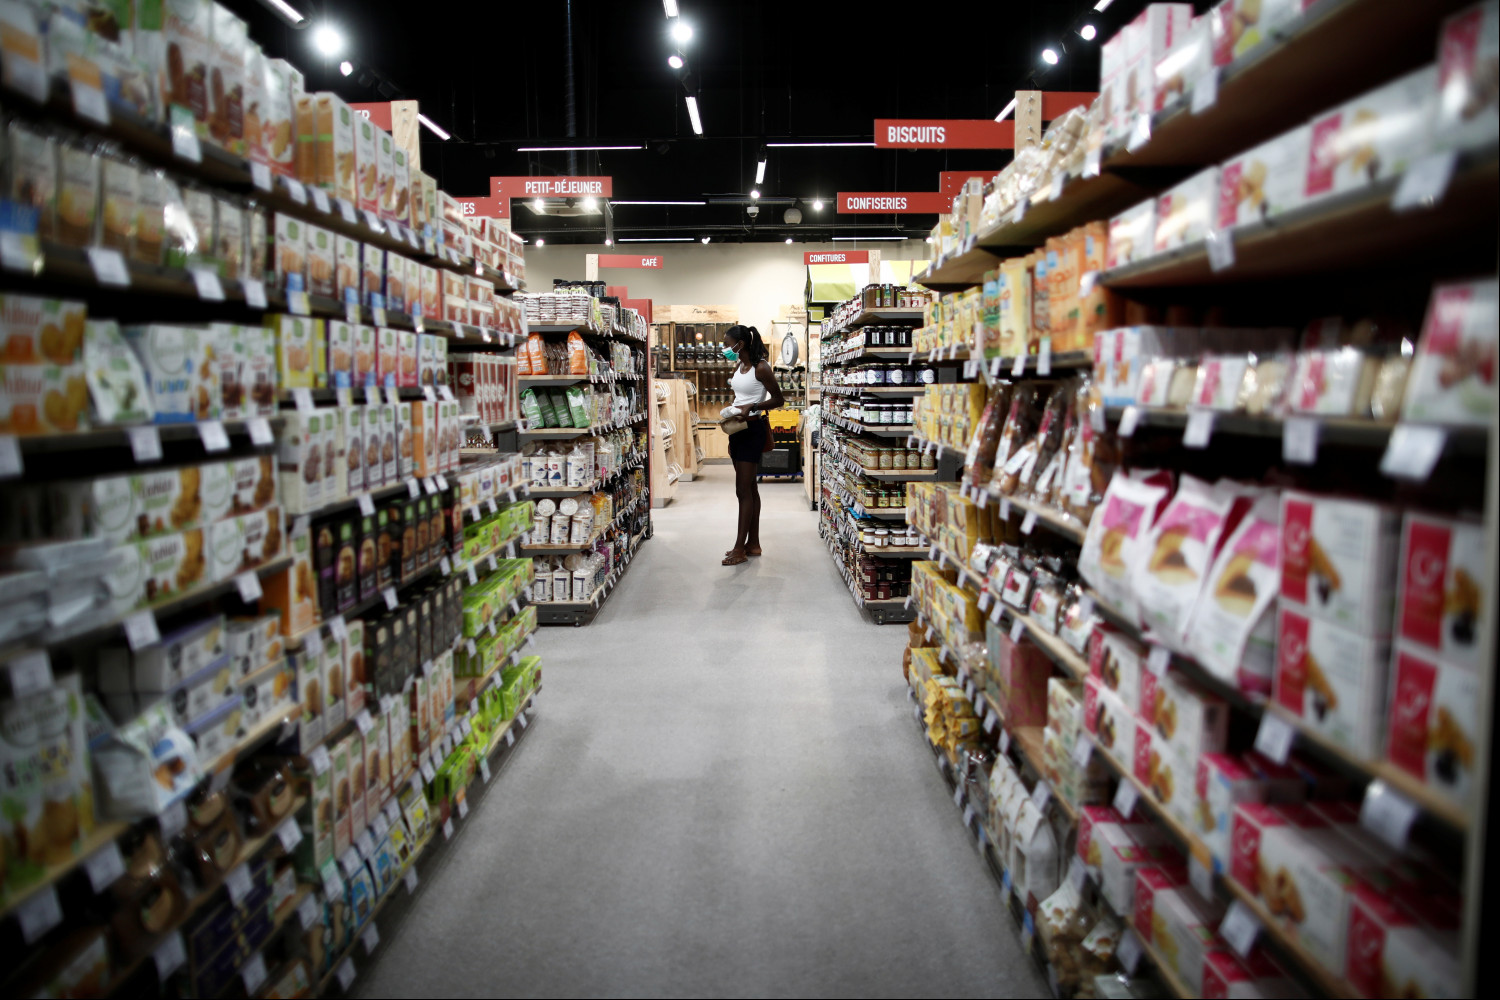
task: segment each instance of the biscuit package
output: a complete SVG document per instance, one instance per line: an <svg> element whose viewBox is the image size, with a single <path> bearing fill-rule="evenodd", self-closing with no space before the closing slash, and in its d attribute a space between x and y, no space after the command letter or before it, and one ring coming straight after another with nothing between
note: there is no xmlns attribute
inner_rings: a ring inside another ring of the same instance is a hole
<svg viewBox="0 0 1500 1000"><path fill-rule="evenodd" d="M1154 476L1149 480L1138 480L1125 475L1116 475L1111 481L1100 508L1091 520L1079 559L1079 572L1099 594L1132 620L1137 619L1137 603L1132 580L1134 569L1148 554L1145 548L1153 525L1170 493L1164 476Z"/></svg>
<svg viewBox="0 0 1500 1000"><path fill-rule="evenodd" d="M1486 546L1483 526L1475 521L1437 517L1414 512L1407 514L1402 527L1400 569L1397 579L1398 635L1401 640L1426 651L1427 656L1471 670L1482 669L1486 635L1494 628L1489 616L1494 605L1493 596L1484 594Z"/></svg>
<svg viewBox="0 0 1500 1000"><path fill-rule="evenodd" d="M1486 424L1495 413L1497 355L1500 351L1500 291L1500 283L1492 279L1435 286L1406 388L1403 416L1415 422L1474 426Z"/></svg>
<svg viewBox="0 0 1500 1000"><path fill-rule="evenodd" d="M1142 623L1168 645L1181 649L1187 642L1183 633L1218 545L1220 535L1236 503L1237 491L1230 483L1210 484L1183 474L1177 490L1150 532L1145 544L1146 557L1134 566L1133 579Z"/></svg>
<svg viewBox="0 0 1500 1000"><path fill-rule="evenodd" d="M1207 670L1246 690L1266 692L1270 688L1273 638L1261 624L1273 597L1279 592L1279 500L1273 493L1257 499L1219 551L1193 609L1187 630L1189 650Z"/></svg>
<svg viewBox="0 0 1500 1000"><path fill-rule="evenodd" d="M1276 665L1273 687L1274 702L1301 720L1302 725L1367 760L1377 756L1390 650L1381 641L1308 616L1304 608L1283 599L1278 612Z"/></svg>

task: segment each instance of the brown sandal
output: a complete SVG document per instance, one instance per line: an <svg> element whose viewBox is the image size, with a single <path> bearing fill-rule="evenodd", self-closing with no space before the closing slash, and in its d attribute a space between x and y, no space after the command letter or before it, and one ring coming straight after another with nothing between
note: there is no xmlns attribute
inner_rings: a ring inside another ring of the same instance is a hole
<svg viewBox="0 0 1500 1000"><path fill-rule="evenodd" d="M740 550L731 550L722 561L720 565L727 566L732 566L742 564L746 562L747 558L744 552Z"/></svg>
<svg viewBox="0 0 1500 1000"><path fill-rule="evenodd" d="M755 546L757 547L748 547L744 550L746 555L752 557L759 557L763 554L761 547Z"/></svg>

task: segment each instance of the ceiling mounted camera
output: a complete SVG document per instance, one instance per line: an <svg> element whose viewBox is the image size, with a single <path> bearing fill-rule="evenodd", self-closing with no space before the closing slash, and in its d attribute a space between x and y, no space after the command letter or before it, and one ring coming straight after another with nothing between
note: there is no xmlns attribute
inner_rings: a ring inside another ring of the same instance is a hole
<svg viewBox="0 0 1500 1000"><path fill-rule="evenodd" d="M753 218L759 215L760 210L758 206L754 205L749 205L746 209L748 215Z"/></svg>

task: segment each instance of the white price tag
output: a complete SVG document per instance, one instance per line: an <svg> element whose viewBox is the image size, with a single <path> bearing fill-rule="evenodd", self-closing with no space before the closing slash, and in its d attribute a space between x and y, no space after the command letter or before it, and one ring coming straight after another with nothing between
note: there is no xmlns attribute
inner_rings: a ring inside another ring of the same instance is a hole
<svg viewBox="0 0 1500 1000"><path fill-rule="evenodd" d="M1236 899L1230 906L1219 928L1219 935L1226 940L1241 958L1248 958L1260 929L1260 923L1242 901Z"/></svg>
<svg viewBox="0 0 1500 1000"><path fill-rule="evenodd" d="M1098 279L1098 271L1091 270L1083 273L1080 277L1079 282L1079 298L1086 298L1093 290L1096 287Z"/></svg>
<svg viewBox="0 0 1500 1000"><path fill-rule="evenodd" d="M1052 201L1056 201L1061 198L1064 190L1065 178L1062 172L1058 170L1053 176L1050 186L1049 194Z"/></svg>
<svg viewBox="0 0 1500 1000"><path fill-rule="evenodd" d="M1426 481L1442 454L1446 443L1446 433L1442 428L1401 423L1394 428L1380 466L1381 472L1389 477L1417 481Z"/></svg>
<svg viewBox="0 0 1500 1000"><path fill-rule="evenodd" d="M308 755L309 763L315 775L320 775L327 772L331 766L331 760L326 746L319 745Z"/></svg>
<svg viewBox="0 0 1500 1000"><path fill-rule="evenodd" d="M451 817L445 820L442 826L442 830L445 840L450 840L454 834L454 825Z"/></svg>
<svg viewBox="0 0 1500 1000"><path fill-rule="evenodd" d="M979 595L978 605L980 612L987 612L993 602L993 598L990 591L986 590Z"/></svg>
<svg viewBox="0 0 1500 1000"><path fill-rule="evenodd" d="M429 495L437 494L437 488L434 480L431 477L421 480L423 489ZM477 518L477 507L476 510L476 520Z"/></svg>
<svg viewBox="0 0 1500 1000"><path fill-rule="evenodd" d="M347 199L341 197L335 199L341 217L348 223L352 224L357 223L357 216L354 204Z"/></svg>
<svg viewBox="0 0 1500 1000"><path fill-rule="evenodd" d="M457 810L459 818L462 819L466 818L468 814L469 808L466 800L461 800L458 804Z"/></svg>
<svg viewBox="0 0 1500 1000"><path fill-rule="evenodd" d="M221 420L211 420L198 423L197 427L205 452L214 453L228 450L229 442L227 434Z"/></svg>
<svg viewBox="0 0 1500 1000"><path fill-rule="evenodd" d="M290 178L283 178L283 181L287 187L290 196L293 201L300 205L307 205L307 191L305 186L301 181Z"/></svg>
<svg viewBox="0 0 1500 1000"><path fill-rule="evenodd" d="M186 962L185 945L180 931L174 931L151 953L159 982L164 982Z"/></svg>
<svg viewBox="0 0 1500 1000"><path fill-rule="evenodd" d="M1023 196L1017 202L1012 213L1011 222L1014 225L1019 225L1025 217L1028 207L1028 199Z"/></svg>
<svg viewBox="0 0 1500 1000"><path fill-rule="evenodd" d="M1024 632L1024 621L1019 617L1013 617L1010 632L1010 637L1012 642L1019 642Z"/></svg>
<svg viewBox="0 0 1500 1000"><path fill-rule="evenodd" d="M111 886L124 872L123 859L115 842L109 842L85 861L84 868L94 892L98 894Z"/></svg>
<svg viewBox="0 0 1500 1000"><path fill-rule="evenodd" d="M1205 901L1212 902L1214 898L1213 883L1213 877L1211 869L1195 856L1191 856L1189 860L1188 870L1190 883L1194 889Z"/></svg>
<svg viewBox="0 0 1500 1000"><path fill-rule="evenodd" d="M438 485L440 490L445 491L449 488L449 485L445 475L441 473L434 477Z"/></svg>
<svg viewBox="0 0 1500 1000"><path fill-rule="evenodd" d="M191 109L181 105L172 105L169 110L171 138L174 155L193 163L201 163L202 159L201 145L196 130L196 125Z"/></svg>
<svg viewBox="0 0 1500 1000"><path fill-rule="evenodd" d="M380 388L374 385L365 385L366 405L381 405L381 395Z"/></svg>
<svg viewBox="0 0 1500 1000"><path fill-rule="evenodd" d="M1026 355L1023 354L1015 356L1011 371L1012 377L1020 377L1024 374L1026 365Z"/></svg>
<svg viewBox="0 0 1500 1000"><path fill-rule="evenodd" d="M989 618L991 622L997 624L1001 621L1003 608L1000 602L996 601L990 612Z"/></svg>
<svg viewBox="0 0 1500 1000"><path fill-rule="evenodd" d="M337 615L329 620L328 625L333 635L341 641L347 641L348 637L348 631L347 624L342 615Z"/></svg>
<svg viewBox="0 0 1500 1000"><path fill-rule="evenodd" d="M423 394L426 401L434 403L437 401L435 391L433 385L424 385L422 388Z"/></svg>
<svg viewBox="0 0 1500 1000"><path fill-rule="evenodd" d="M247 864L240 864L225 875L224 884L231 903L236 907L240 906L253 889L253 885Z"/></svg>
<svg viewBox="0 0 1500 1000"><path fill-rule="evenodd" d="M218 274L210 269L201 267L192 267L189 271L200 299L206 301L225 301L226 297L222 283Z"/></svg>
<svg viewBox="0 0 1500 1000"><path fill-rule="evenodd" d="M1216 104L1218 83L1218 69L1215 67L1199 77L1194 83L1192 91L1190 109L1193 115L1199 114Z"/></svg>
<svg viewBox="0 0 1500 1000"><path fill-rule="evenodd" d="M268 305L265 289L264 282L257 279L244 278L240 281L246 305L253 309L265 309Z"/></svg>
<svg viewBox="0 0 1500 1000"><path fill-rule="evenodd" d="M303 290L289 290L286 294L289 312L299 315L310 315L310 302L308 293Z"/></svg>
<svg viewBox="0 0 1500 1000"><path fill-rule="evenodd" d="M529 724L529 717L524 711L517 714L517 718L523 730L527 728Z"/></svg>
<svg viewBox="0 0 1500 1000"><path fill-rule="evenodd" d="M466 650L469 656L473 657L473 656L477 655L477 648L474 640L469 638L466 642Z"/></svg>
<svg viewBox="0 0 1500 1000"><path fill-rule="evenodd" d="M1124 408L1119 422L1118 433L1121 438L1132 438L1140 419L1141 413L1139 408L1133 405L1129 405Z"/></svg>
<svg viewBox="0 0 1500 1000"><path fill-rule="evenodd" d="M358 498L357 505L361 515L371 517L375 516L375 508L373 500L369 493L361 493Z"/></svg>
<svg viewBox="0 0 1500 1000"><path fill-rule="evenodd" d="M50 662L50 656L46 650L34 650L14 659L9 664L10 681L13 696L22 697L45 690L53 686L53 675Z"/></svg>
<svg viewBox="0 0 1500 1000"><path fill-rule="evenodd" d="M356 970L351 957L346 957L336 968L335 975L341 989L344 993L348 992L356 977Z"/></svg>
<svg viewBox="0 0 1500 1000"><path fill-rule="evenodd" d="M1235 259L1232 231L1216 229L1208 232L1204 240L1211 271L1218 272L1226 270L1234 265Z"/></svg>
<svg viewBox="0 0 1500 1000"><path fill-rule="evenodd" d="M1100 148L1090 148L1086 153L1082 174L1082 178L1100 176L1102 167L1102 154Z"/></svg>
<svg viewBox="0 0 1500 1000"><path fill-rule="evenodd" d="M325 897L330 900L342 899L344 892L344 883L338 872L336 867L329 867L324 870L323 888Z"/></svg>
<svg viewBox="0 0 1500 1000"><path fill-rule="evenodd" d="M998 716L993 713L987 713L983 723L983 728L986 733L992 734L998 723Z"/></svg>
<svg viewBox="0 0 1500 1000"><path fill-rule="evenodd" d="M998 514L1001 520L1008 521L1010 517L1012 506L1011 501L1007 498L1002 498L1000 502Z"/></svg>
<svg viewBox="0 0 1500 1000"><path fill-rule="evenodd" d="M956 788L953 796L953 800L956 806L961 806L964 800L965 792L963 784L959 784Z"/></svg>
<svg viewBox="0 0 1500 1000"><path fill-rule="evenodd" d="M1294 728L1285 720L1269 711L1264 710L1254 742L1254 748L1278 764L1284 764L1291 749L1295 734Z"/></svg>
<svg viewBox="0 0 1500 1000"><path fill-rule="evenodd" d="M1287 416L1283 424L1283 459L1289 464L1312 465L1316 462L1319 440L1320 424L1314 418Z"/></svg>
<svg viewBox="0 0 1500 1000"><path fill-rule="evenodd" d="M360 833L355 842L355 846L361 856L366 859L370 859L374 856L376 849L376 844L371 830L367 828Z"/></svg>
<svg viewBox="0 0 1500 1000"><path fill-rule="evenodd" d="M1128 819L1132 816L1139 798L1139 791L1133 783L1123 778L1119 781L1113 801L1113 805L1115 809L1123 818Z"/></svg>
<svg viewBox="0 0 1500 1000"><path fill-rule="evenodd" d="M277 830L277 838L284 852L290 854L297 846L303 838L300 826L295 817L284 821Z"/></svg>
<svg viewBox="0 0 1500 1000"><path fill-rule="evenodd" d="M352 879L359 873L363 866L363 862L356 848L351 844L339 858L339 864L343 871L345 879Z"/></svg>
<svg viewBox="0 0 1500 1000"><path fill-rule="evenodd" d="M1037 364L1037 373L1041 376L1049 376L1051 372L1051 337L1042 337L1040 343Z"/></svg>
<svg viewBox="0 0 1500 1000"><path fill-rule="evenodd" d="M296 911L300 925L306 931L321 919L321 909L313 893L309 892L303 899Z"/></svg>
<svg viewBox="0 0 1500 1000"><path fill-rule="evenodd" d="M162 840L169 841L176 837L185 827L187 823L187 815L185 803L179 800L166 808L158 817L158 824Z"/></svg>
<svg viewBox="0 0 1500 1000"><path fill-rule="evenodd" d="M116 249L101 247L89 247L87 253L91 267L99 284L120 287L129 287L130 278L123 255Z"/></svg>
<svg viewBox="0 0 1500 1000"><path fill-rule="evenodd" d="M1392 198L1391 205L1396 212L1419 208L1432 208L1441 201L1451 181L1456 165L1457 153L1452 150L1425 156L1413 163L1404 174Z"/></svg>
<svg viewBox="0 0 1500 1000"><path fill-rule="evenodd" d="M1082 892L1087 876L1087 870L1079 857L1075 854L1070 861L1068 877L1075 891Z"/></svg>
<svg viewBox="0 0 1500 1000"><path fill-rule="evenodd" d="M159 430L153 425L145 425L126 429L135 461L139 463L160 461L162 457L162 448Z"/></svg>
<svg viewBox="0 0 1500 1000"><path fill-rule="evenodd" d="M1037 521L1037 515L1035 511L1028 511L1021 525L1021 532L1028 535L1033 532Z"/></svg>
<svg viewBox="0 0 1500 1000"><path fill-rule="evenodd" d="M332 209L329 197L325 191L320 188L314 187L309 189L314 205L321 212L325 213L330 213Z"/></svg>
<svg viewBox="0 0 1500 1000"><path fill-rule="evenodd" d="M18 443L15 437L9 434L0 436L0 478L13 478L21 475L23 471L23 463Z"/></svg>
<svg viewBox="0 0 1500 1000"><path fill-rule="evenodd" d="M430 759L424 759L421 768L421 772L424 780L427 784L431 784L435 779L435 770Z"/></svg>
<svg viewBox="0 0 1500 1000"><path fill-rule="evenodd" d="M1207 447L1212 434L1215 414L1211 410L1198 409L1189 413L1182 440L1184 448L1197 449L1203 449Z"/></svg>
<svg viewBox="0 0 1500 1000"><path fill-rule="evenodd" d="M1002 731L1000 742L1000 750L1002 754L1008 754L1011 743L1011 736L1009 730Z"/></svg>
<svg viewBox="0 0 1500 1000"><path fill-rule="evenodd" d="M355 718L356 725L362 734L367 735L373 730L375 726L374 720L368 709L362 709Z"/></svg>
<svg viewBox="0 0 1500 1000"><path fill-rule="evenodd" d="M315 404L309 387L296 387L291 390L296 409L304 415L312 415L315 411Z"/></svg>
<svg viewBox="0 0 1500 1000"><path fill-rule="evenodd" d="M975 809L971 803L964 806L963 818L963 822L966 827L970 827L974 822L976 815Z"/></svg>
<svg viewBox="0 0 1500 1000"><path fill-rule="evenodd" d="M408 871L403 880L405 886L409 895L414 895L420 883L417 868L413 867Z"/></svg>
<svg viewBox="0 0 1500 1000"><path fill-rule="evenodd" d="M259 575L251 570L238 575L235 580L237 590L242 601L246 603L251 603L259 600L263 593Z"/></svg>
<svg viewBox="0 0 1500 1000"><path fill-rule="evenodd" d="M272 187L272 176L268 164L257 162L253 162L249 165L253 187L265 191L270 191Z"/></svg>
<svg viewBox="0 0 1500 1000"><path fill-rule="evenodd" d="M1419 812L1416 805L1396 792L1383 780L1378 779L1368 783L1360 814L1361 825L1398 850L1405 850L1412 826Z"/></svg>
<svg viewBox="0 0 1500 1000"><path fill-rule="evenodd" d="M395 610L398 605L398 600L394 588L390 587L385 587L382 592L383 597L389 610Z"/></svg>
<svg viewBox="0 0 1500 1000"><path fill-rule="evenodd" d="M379 232L383 232L384 228L378 214L372 210L364 209L363 213L367 226Z"/></svg>
<svg viewBox="0 0 1500 1000"><path fill-rule="evenodd" d="M1051 799L1051 792L1050 785L1043 779L1039 779L1031 795L1031 801L1039 811L1045 811L1047 805Z"/></svg>
<svg viewBox="0 0 1500 1000"><path fill-rule="evenodd" d="M1149 141L1151 134L1151 116L1147 113L1137 113L1131 132L1127 141L1127 152L1133 152Z"/></svg>
<svg viewBox="0 0 1500 1000"><path fill-rule="evenodd" d="M103 92L99 86L92 85L74 76L70 81L74 112L79 116L105 126L110 124L109 109Z"/></svg>
<svg viewBox="0 0 1500 1000"><path fill-rule="evenodd" d="M413 478L406 481L407 486L410 499L418 499L421 495L421 488L419 479Z"/></svg>
<svg viewBox="0 0 1500 1000"><path fill-rule="evenodd" d="M1170 664L1171 658L1171 652L1166 646L1152 644L1149 652L1147 665L1150 672L1159 677L1164 676Z"/></svg>
<svg viewBox="0 0 1500 1000"><path fill-rule="evenodd" d="M498 507L496 502L493 498L486 500L490 514L494 514L498 513Z"/></svg>
<svg viewBox="0 0 1500 1000"><path fill-rule="evenodd" d="M370 921L361 935L361 941L367 957L373 954L380 942L380 938L377 925L374 921Z"/></svg>
<svg viewBox="0 0 1500 1000"><path fill-rule="evenodd" d="M133 614L124 620L123 626L129 646L133 652L148 647L160 641L160 635L154 614L147 609Z"/></svg>
<svg viewBox="0 0 1500 1000"><path fill-rule="evenodd" d="M1088 766L1093 750L1093 740L1085 735L1080 734L1076 740L1072 759L1077 766L1082 769Z"/></svg>
<svg viewBox="0 0 1500 1000"><path fill-rule="evenodd" d="M513 746L515 742L514 730L508 728L505 735L507 746Z"/></svg>
<svg viewBox="0 0 1500 1000"><path fill-rule="evenodd" d="M1116 950L1116 955L1127 975L1134 975L1139 965L1142 955L1142 944L1133 929L1127 928L1122 934Z"/></svg>
<svg viewBox="0 0 1500 1000"><path fill-rule="evenodd" d="M469 579L470 585L477 585L478 580L477 573L473 564L472 563L467 566L467 574Z"/></svg>

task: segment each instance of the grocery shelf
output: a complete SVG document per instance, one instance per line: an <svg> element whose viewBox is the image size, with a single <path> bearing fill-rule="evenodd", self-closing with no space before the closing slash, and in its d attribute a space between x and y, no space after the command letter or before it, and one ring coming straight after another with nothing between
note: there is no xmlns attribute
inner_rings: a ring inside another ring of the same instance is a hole
<svg viewBox="0 0 1500 1000"><path fill-rule="evenodd" d="M930 470L882 471L878 470L861 469L860 473L870 478L883 481L925 481L938 479L938 470Z"/></svg>
<svg viewBox="0 0 1500 1000"><path fill-rule="evenodd" d="M1040 371L1040 354L1020 356L995 357L975 364L983 366L979 374L987 374L992 378L1017 377L1024 374L1045 377ZM1091 368L1094 363L1093 352L1086 350L1049 353L1049 367L1051 371L1068 369ZM1021 363L1020 370L1016 367L1018 359Z"/></svg>
<svg viewBox="0 0 1500 1000"><path fill-rule="evenodd" d="M111 821L96 824L94 831L84 839L78 851L66 861L47 866L37 880L21 888L12 889L0 905L0 918L7 914L36 893L58 882L87 860L97 851L115 840L133 825L127 822Z"/></svg>
<svg viewBox="0 0 1500 1000"><path fill-rule="evenodd" d="M936 259L922 275L917 276L915 280L927 288L939 291L959 291L982 283L984 274L1000 265L1003 257L977 245L976 241L969 241L960 252Z"/></svg>
<svg viewBox="0 0 1500 1000"><path fill-rule="evenodd" d="M830 331L830 335L843 333L849 330L867 325L906 323L919 324L924 321L925 310L921 307L896 308L892 307L865 307L840 326Z"/></svg>
<svg viewBox="0 0 1500 1000"><path fill-rule="evenodd" d="M1493 261L1494 214L1500 206L1500 159L1494 147L1464 155L1442 200L1434 206L1398 211L1390 203L1404 177L1389 178L1357 190L1313 201L1270 220L1234 228L1220 237L1233 239L1233 264L1216 271L1204 240L1099 274L1101 282L1116 290L1203 285L1228 285L1387 265L1406 254L1421 254L1428 263L1466 254Z"/></svg>
<svg viewBox="0 0 1500 1000"><path fill-rule="evenodd" d="M1051 506L1028 499L1015 496L1005 496L992 489L967 491L971 499L982 493L985 498L985 504L993 502L999 504L1008 503L1010 507L1036 516L1036 521L1054 532L1081 544L1087 532L1087 525L1081 523Z"/></svg>
<svg viewBox="0 0 1500 1000"><path fill-rule="evenodd" d="M912 348L908 347L865 347L855 351L848 352L847 356L832 360L825 359L822 363L824 367L833 367L874 360L898 361L909 361Z"/></svg>
<svg viewBox="0 0 1500 1000"><path fill-rule="evenodd" d="M1304 123L1312 116L1432 61L1440 24L1451 13L1469 5L1467 0L1432 0L1420 4L1404 0L1320 0L1269 39L1222 69L1214 104L1195 115L1187 108L1155 115L1149 140L1133 153L1118 151L1104 159L1106 171L1177 165L1210 165Z"/></svg>
<svg viewBox="0 0 1500 1000"><path fill-rule="evenodd" d="M1399 422L1312 415L1297 415L1318 424L1318 443L1384 449ZM1213 411L1212 433L1254 437L1281 438L1284 433L1286 418ZM1132 407L1137 411L1136 434L1145 429L1184 430L1192 413L1185 410L1139 407ZM1487 430L1482 427L1444 427L1447 449L1462 453L1482 453L1487 444ZM1129 407L1111 407L1106 409L1106 419L1117 423Z"/></svg>
<svg viewBox="0 0 1500 1000"><path fill-rule="evenodd" d="M130 448L130 431L145 427L155 427L163 444L176 441L200 440L200 428L206 421L102 427L66 433L19 436L15 439L23 455L32 455L100 449ZM219 420L227 435L233 438L249 436L252 420ZM275 433L285 421L280 417L265 417L269 428ZM256 449L276 447L274 441L265 445L252 445Z"/></svg>
<svg viewBox="0 0 1500 1000"><path fill-rule="evenodd" d="M852 433L884 437L907 437L912 433L913 424L871 424L845 417L830 411L824 413L823 420Z"/></svg>
<svg viewBox="0 0 1500 1000"><path fill-rule="evenodd" d="M522 388L537 386L566 386L591 381L590 376L586 374L580 375L549 374L545 375L517 375L517 383Z"/></svg>
<svg viewBox="0 0 1500 1000"><path fill-rule="evenodd" d="M643 532L634 536L620 566L613 570L595 590L587 601L564 601L542 602L535 604L538 612L538 624L569 624L580 626L591 621L623 577L644 539Z"/></svg>
<svg viewBox="0 0 1500 1000"><path fill-rule="evenodd" d="M835 395L857 396L862 395L901 397L922 396L926 390L925 384L895 386L887 385L864 386L850 385L822 385L817 387L819 391Z"/></svg>

